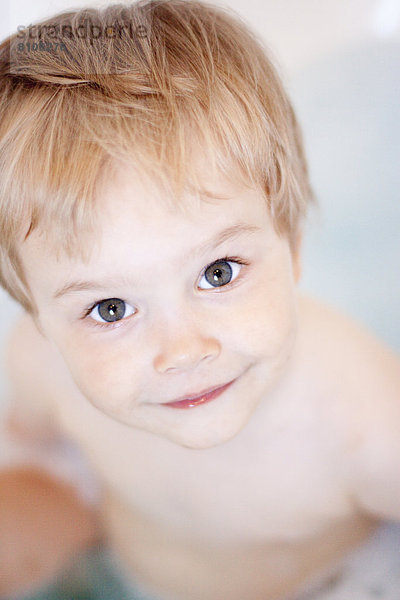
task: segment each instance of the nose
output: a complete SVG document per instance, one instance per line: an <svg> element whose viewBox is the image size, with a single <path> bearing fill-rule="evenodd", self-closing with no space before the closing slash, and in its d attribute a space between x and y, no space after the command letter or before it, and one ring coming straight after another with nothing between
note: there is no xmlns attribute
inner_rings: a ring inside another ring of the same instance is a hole
<svg viewBox="0 0 400 600"><path fill-rule="evenodd" d="M196 367L201 363L210 362L220 355L221 348L220 343L216 338L202 335L200 332L191 329L189 325L180 325L175 335L168 335L162 345L153 362L155 370L160 373L174 372L191 370Z"/></svg>

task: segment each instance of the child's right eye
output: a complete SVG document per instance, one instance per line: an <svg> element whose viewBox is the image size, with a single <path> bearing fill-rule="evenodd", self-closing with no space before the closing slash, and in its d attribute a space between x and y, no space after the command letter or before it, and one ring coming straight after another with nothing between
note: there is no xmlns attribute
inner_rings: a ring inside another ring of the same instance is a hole
<svg viewBox="0 0 400 600"><path fill-rule="evenodd" d="M132 306L126 303L122 300L118 298L110 298L97 303L90 311L88 315L96 321L100 323L114 323L134 314L135 310Z"/></svg>

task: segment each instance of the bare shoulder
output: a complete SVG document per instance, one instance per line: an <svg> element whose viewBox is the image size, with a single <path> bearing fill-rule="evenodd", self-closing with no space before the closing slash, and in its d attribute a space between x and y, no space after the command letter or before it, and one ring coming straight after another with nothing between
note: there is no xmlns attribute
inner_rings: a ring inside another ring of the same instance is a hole
<svg viewBox="0 0 400 600"><path fill-rule="evenodd" d="M398 501L400 490L400 359L395 351L378 339L365 327L339 310L305 294L300 294L298 299L300 344L309 377L313 372L318 387L325 395L321 400L328 408L329 414L341 424L346 453L344 457L348 471L349 483L356 503L365 510L385 518L400 519L400 508Z"/></svg>
<svg viewBox="0 0 400 600"><path fill-rule="evenodd" d="M318 357L320 362L328 366L330 371L344 374L344 370L358 376L358 383L379 377L385 380L400 381L399 367L400 363L400 358L395 351L378 338L363 325L340 310L324 302L304 293L298 293L299 329L303 350L314 359Z"/></svg>
<svg viewBox="0 0 400 600"><path fill-rule="evenodd" d="M9 395L9 421L15 432L24 434L31 430L33 435L40 435L51 428L53 422L54 398L57 379L57 358L53 347L39 331L30 315L22 313L16 320L11 329L6 341L5 356Z"/></svg>

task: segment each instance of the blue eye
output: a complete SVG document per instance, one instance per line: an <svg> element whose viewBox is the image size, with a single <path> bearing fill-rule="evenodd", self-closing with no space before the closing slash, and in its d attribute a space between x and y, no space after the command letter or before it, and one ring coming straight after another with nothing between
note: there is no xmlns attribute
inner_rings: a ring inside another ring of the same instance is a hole
<svg viewBox="0 0 400 600"><path fill-rule="evenodd" d="M89 314L94 320L103 323L112 323L125 318L131 315L135 312L134 308L120 299L116 298L102 300L94 306Z"/></svg>
<svg viewBox="0 0 400 600"><path fill-rule="evenodd" d="M206 268L200 281L204 281L203 286L199 285L199 288L206 289L222 287L230 283L237 278L244 262L238 259L236 260L221 259L211 264Z"/></svg>

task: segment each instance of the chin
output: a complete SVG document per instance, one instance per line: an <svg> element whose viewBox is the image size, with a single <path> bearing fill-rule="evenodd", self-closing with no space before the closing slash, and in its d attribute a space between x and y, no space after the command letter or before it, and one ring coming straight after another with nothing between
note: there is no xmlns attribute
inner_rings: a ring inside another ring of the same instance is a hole
<svg viewBox="0 0 400 600"><path fill-rule="evenodd" d="M166 434L158 434L168 439L179 446L191 449L206 449L218 446L230 441L242 430L246 423L241 424L234 424L230 427L223 428L225 429L204 431L194 431L190 432L190 430L169 432Z"/></svg>
<svg viewBox="0 0 400 600"><path fill-rule="evenodd" d="M187 439L187 436L182 436L182 438L174 437L167 437L170 441L182 447L190 449L199 450L203 450L215 447L220 445L228 441L234 437L234 435L230 436L224 436L224 437L201 439L202 440L191 438L193 439Z"/></svg>

